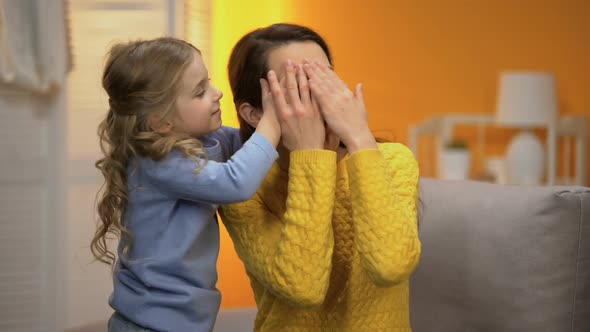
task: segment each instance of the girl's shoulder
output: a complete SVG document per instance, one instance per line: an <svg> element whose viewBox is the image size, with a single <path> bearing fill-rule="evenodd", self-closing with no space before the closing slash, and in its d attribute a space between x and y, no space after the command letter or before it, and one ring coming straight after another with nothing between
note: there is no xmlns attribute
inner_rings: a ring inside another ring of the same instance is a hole
<svg viewBox="0 0 590 332"><path fill-rule="evenodd" d="M219 132L228 137L239 137L239 129L237 128L225 126L221 126L216 132Z"/></svg>
<svg viewBox="0 0 590 332"><path fill-rule="evenodd" d="M239 129L231 127L223 126L217 130L212 132L207 135L207 139L215 140L219 142L225 158L228 158L241 148L242 144L240 138Z"/></svg>
<svg viewBox="0 0 590 332"><path fill-rule="evenodd" d="M237 128L223 126L218 129L208 134L207 133L207 137L215 139L222 140L225 142L232 143L235 141L240 139L239 129Z"/></svg>
<svg viewBox="0 0 590 332"><path fill-rule="evenodd" d="M129 171L137 170L141 170L144 172L148 172L160 169L169 167L176 164L180 162L184 162L188 159L197 166L196 162L193 161L188 158L178 149L174 148L164 156L160 159L157 160L147 156L136 156L130 159L128 166Z"/></svg>

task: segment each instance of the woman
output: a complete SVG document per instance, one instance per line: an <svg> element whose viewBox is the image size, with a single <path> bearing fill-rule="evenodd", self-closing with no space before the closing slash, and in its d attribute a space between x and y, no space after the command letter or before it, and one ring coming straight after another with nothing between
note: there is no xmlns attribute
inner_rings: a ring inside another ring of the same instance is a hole
<svg viewBox="0 0 590 332"><path fill-rule="evenodd" d="M410 331L408 278L418 263L421 247L418 237L416 212L418 171L417 164L411 152L401 144L377 144L368 127L361 86L357 85L353 94L334 72L329 48L323 39L311 29L291 24L277 24L248 33L234 46L228 66L234 101L239 114L242 141L247 139L257 125L262 113L259 79L270 69L268 78L275 107L281 110L278 114L306 117L307 125L300 128L300 136L307 138L307 144L301 144L303 139L284 134L278 148L279 158L254 196L248 201L223 207L221 212L223 220L251 280L258 308L255 331Z"/></svg>

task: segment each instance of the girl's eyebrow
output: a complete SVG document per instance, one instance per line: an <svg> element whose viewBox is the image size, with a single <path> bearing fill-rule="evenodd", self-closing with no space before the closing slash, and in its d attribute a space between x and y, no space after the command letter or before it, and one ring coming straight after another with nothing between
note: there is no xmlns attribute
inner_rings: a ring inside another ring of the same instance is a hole
<svg viewBox="0 0 590 332"><path fill-rule="evenodd" d="M199 81L195 87L192 91L195 92L201 87L209 80L208 77L205 78Z"/></svg>

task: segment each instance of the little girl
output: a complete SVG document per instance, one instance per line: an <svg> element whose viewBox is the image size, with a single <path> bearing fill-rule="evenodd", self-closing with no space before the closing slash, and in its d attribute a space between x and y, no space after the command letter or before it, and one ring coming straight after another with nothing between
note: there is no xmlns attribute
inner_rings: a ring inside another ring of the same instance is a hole
<svg viewBox="0 0 590 332"><path fill-rule="evenodd" d="M262 116L255 134L241 146L238 130L222 127L220 102L223 93L210 84L209 76L198 49L186 42L171 37L113 45L109 53L101 82L109 98L109 111L98 128L103 156L96 164L105 178L98 204L99 225L91 244L92 254L100 261L114 266L114 290L109 301L115 312L109 323L109 331L211 331L220 303L220 293L215 287L217 278L216 265L219 248L219 231L216 216L217 205L243 201L252 196L278 156L276 148L280 135L280 127L273 107ZM119 236L118 258L106 247L109 235ZM263 84L263 102L269 105L268 85Z"/></svg>

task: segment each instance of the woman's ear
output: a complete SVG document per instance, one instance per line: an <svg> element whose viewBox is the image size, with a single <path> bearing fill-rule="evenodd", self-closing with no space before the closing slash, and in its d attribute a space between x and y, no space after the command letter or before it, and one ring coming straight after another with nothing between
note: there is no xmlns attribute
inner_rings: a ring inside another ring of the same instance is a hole
<svg viewBox="0 0 590 332"><path fill-rule="evenodd" d="M262 109L253 107L251 104L247 103L242 103L239 107L238 109L238 113L240 117L253 127L256 128L262 116Z"/></svg>
<svg viewBox="0 0 590 332"><path fill-rule="evenodd" d="M160 134L164 134L164 135L169 133L172 131L173 125L171 121L169 120L164 120L158 115L154 113L148 115L148 124L150 128L151 129L156 132Z"/></svg>

